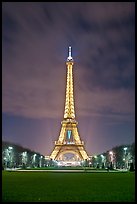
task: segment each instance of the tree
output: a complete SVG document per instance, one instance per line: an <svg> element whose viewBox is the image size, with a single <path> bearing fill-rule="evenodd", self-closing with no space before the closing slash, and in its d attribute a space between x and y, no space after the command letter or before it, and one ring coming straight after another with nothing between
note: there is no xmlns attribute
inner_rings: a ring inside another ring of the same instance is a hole
<svg viewBox="0 0 137 204"><path fill-rule="evenodd" d="M110 170L113 170L113 165L111 161L110 166Z"/></svg>
<svg viewBox="0 0 137 204"><path fill-rule="evenodd" d="M133 162L131 163L130 164L130 169L129 169L131 172L134 171L134 166Z"/></svg>

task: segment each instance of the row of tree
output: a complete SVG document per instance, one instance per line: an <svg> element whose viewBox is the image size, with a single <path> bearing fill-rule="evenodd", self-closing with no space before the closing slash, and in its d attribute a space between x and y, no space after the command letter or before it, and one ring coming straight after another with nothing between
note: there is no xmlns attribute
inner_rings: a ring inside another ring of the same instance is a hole
<svg viewBox="0 0 137 204"><path fill-rule="evenodd" d="M2 144L2 164L3 168L12 168L25 167L23 168L30 167L41 167L46 166L50 163L46 160L45 161L45 156L39 153L34 151L27 148L25 148L20 145L14 144L10 142L7 142L3 141Z"/></svg>
<svg viewBox="0 0 137 204"><path fill-rule="evenodd" d="M10 142L7 142L3 141L2 144L2 164L3 168L11 168L24 167L22 168L31 167L38 167L53 166L58 164L54 161L53 161L48 158L46 159L44 155L42 155L39 153L23 147L20 145L14 144ZM130 169L131 167L135 168L135 143L130 144L132 145L123 145L117 146L113 148L112 149L100 154L92 156L89 160L87 160L82 164L85 166L97 168L122 169Z"/></svg>
<svg viewBox="0 0 137 204"><path fill-rule="evenodd" d="M117 146L101 154L96 155L91 158L91 164L93 167L102 168L108 168L125 169L130 169L131 166L134 166L135 169L135 143L130 144L132 145L123 145Z"/></svg>

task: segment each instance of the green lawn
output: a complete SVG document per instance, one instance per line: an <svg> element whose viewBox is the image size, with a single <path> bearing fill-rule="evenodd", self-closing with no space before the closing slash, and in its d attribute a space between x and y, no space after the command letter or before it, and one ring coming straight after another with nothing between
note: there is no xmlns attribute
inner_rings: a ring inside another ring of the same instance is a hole
<svg viewBox="0 0 137 204"><path fill-rule="evenodd" d="M102 173L64 173L42 172L12 172L2 171L2 192L3 202L49 202L93 202L97 201L112 202L110 201L117 202L135 202L135 175L133 172L119 173L108 173L110 172Z"/></svg>

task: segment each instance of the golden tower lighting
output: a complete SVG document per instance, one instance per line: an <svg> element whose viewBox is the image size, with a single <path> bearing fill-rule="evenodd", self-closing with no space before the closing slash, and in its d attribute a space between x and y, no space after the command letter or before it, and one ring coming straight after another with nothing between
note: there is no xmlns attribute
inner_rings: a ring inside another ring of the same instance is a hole
<svg viewBox="0 0 137 204"><path fill-rule="evenodd" d="M66 64L67 70L67 75L66 92L65 107L64 114L64 118L62 122L61 123L61 129L60 134L57 141L55 141L55 145L53 150L51 153L50 158L54 160L62 161L71 160L71 162L74 161L80 161L84 160L89 159L89 157L84 147L84 143L80 138L77 127L78 123L75 119L74 99L73 86L73 69L74 61L71 55L71 47L69 47L69 55L67 58ZM67 159L69 158L72 153L71 158ZM68 157L66 157L66 156L68 153Z"/></svg>

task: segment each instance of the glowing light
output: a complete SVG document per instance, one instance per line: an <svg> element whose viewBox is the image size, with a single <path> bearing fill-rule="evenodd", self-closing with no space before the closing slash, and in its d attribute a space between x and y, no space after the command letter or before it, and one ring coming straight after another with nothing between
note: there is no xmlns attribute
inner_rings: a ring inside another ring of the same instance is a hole
<svg viewBox="0 0 137 204"><path fill-rule="evenodd" d="M71 55L71 47L69 45L69 55L67 59L67 61L72 61L73 59Z"/></svg>
<svg viewBox="0 0 137 204"><path fill-rule="evenodd" d="M113 152L111 151L108 153L111 155L113 155Z"/></svg>
<svg viewBox="0 0 137 204"><path fill-rule="evenodd" d="M70 139L71 135L71 131L70 130L66 131L68 132L68 139Z"/></svg>
<svg viewBox="0 0 137 204"><path fill-rule="evenodd" d="M81 162L79 161L72 161L68 162L64 161L58 161L57 164L59 166L81 166Z"/></svg>
<svg viewBox="0 0 137 204"><path fill-rule="evenodd" d="M126 147L124 147L125 152L128 148Z"/></svg>
<svg viewBox="0 0 137 204"><path fill-rule="evenodd" d="M27 152L23 152L22 155L25 156L27 155Z"/></svg>

